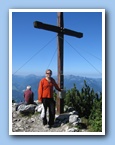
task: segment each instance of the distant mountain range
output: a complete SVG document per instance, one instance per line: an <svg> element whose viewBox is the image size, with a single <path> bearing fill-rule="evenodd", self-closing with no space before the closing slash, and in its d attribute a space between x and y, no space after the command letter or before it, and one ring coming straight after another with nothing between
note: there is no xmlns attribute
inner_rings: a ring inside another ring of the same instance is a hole
<svg viewBox="0 0 115 145"><path fill-rule="evenodd" d="M26 88L27 85L31 85L32 89L32 90L34 93L34 99L37 100L37 92L39 81L45 76L40 76L32 75L33 74L26 76L13 75L12 78L12 99L13 99L17 102L23 101L23 93ZM102 78L90 78L77 76L71 75L65 75L64 78L64 88L67 90L73 88L73 86L75 83L77 88L80 92L81 89L84 85L84 80L86 80L88 86L89 84L90 88L93 88L95 92L102 92ZM57 81L57 77L56 76L52 77Z"/></svg>

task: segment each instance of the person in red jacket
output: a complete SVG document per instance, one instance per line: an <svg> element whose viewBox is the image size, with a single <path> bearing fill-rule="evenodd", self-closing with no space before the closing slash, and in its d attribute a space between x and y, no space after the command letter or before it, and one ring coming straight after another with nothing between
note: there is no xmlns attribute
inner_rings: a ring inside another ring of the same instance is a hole
<svg viewBox="0 0 115 145"><path fill-rule="evenodd" d="M49 69L47 69L46 72L46 77L42 79L41 80L38 87L38 102L43 103L44 109L43 125L48 125L46 124L50 125L48 126L49 128L53 126L54 125L55 113L55 102L53 98L53 87L55 87L58 91L62 91L61 90L58 86L54 79L51 77L52 73L53 72ZM47 108L49 108L49 121L47 121L47 116L46 111L47 113Z"/></svg>

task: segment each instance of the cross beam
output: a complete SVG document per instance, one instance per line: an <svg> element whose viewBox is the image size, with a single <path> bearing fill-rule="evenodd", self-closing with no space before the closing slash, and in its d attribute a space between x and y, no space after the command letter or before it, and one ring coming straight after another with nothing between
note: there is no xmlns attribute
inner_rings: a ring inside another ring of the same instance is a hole
<svg viewBox="0 0 115 145"><path fill-rule="evenodd" d="M37 28L46 30L55 32L60 33L64 33L62 34L73 36L78 38L82 38L83 37L83 33L79 32L78 32L71 30L61 27L48 24L47 24L37 21L34 22L34 27Z"/></svg>
<svg viewBox="0 0 115 145"><path fill-rule="evenodd" d="M81 38L83 37L83 33L74 31L69 29L64 28L63 16L63 12L58 12L58 26L54 26L54 25L47 24L37 21L34 22L34 27L37 28L46 30L58 33L58 84L61 89L65 88L64 87L64 82L63 67L63 53L64 35L75 36L73 37ZM60 114L64 112L64 100L62 96L62 98L58 97L61 95L58 93L57 102L57 114Z"/></svg>

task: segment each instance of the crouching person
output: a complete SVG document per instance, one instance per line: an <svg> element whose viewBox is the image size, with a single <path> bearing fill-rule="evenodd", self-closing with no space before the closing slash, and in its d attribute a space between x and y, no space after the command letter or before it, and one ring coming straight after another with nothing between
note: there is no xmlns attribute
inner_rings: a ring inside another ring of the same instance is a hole
<svg viewBox="0 0 115 145"><path fill-rule="evenodd" d="M27 86L25 91L24 92L24 101L17 104L16 109L17 112L19 106L23 104L27 105L31 104L35 104L36 105L34 102L34 94L31 89L31 86Z"/></svg>
<svg viewBox="0 0 115 145"><path fill-rule="evenodd" d="M31 104L35 103L34 102L34 94L31 89L31 86L27 86L27 87L24 93L24 100L26 105Z"/></svg>

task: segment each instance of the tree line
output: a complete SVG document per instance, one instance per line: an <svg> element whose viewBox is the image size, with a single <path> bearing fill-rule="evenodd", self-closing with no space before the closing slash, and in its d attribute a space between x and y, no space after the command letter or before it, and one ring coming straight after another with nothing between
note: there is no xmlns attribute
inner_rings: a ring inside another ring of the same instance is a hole
<svg viewBox="0 0 115 145"><path fill-rule="evenodd" d="M84 81L84 85L81 90L81 91L78 90L75 84L74 85L72 89L66 91L66 94L64 98L64 105L66 105L70 107L73 107L78 113L80 118L84 118L84 120L88 120L85 122L87 122L87 126L89 126L90 131L97 132L101 132L102 130L102 92L96 93L94 92L93 88L90 88L87 84L85 80Z"/></svg>

